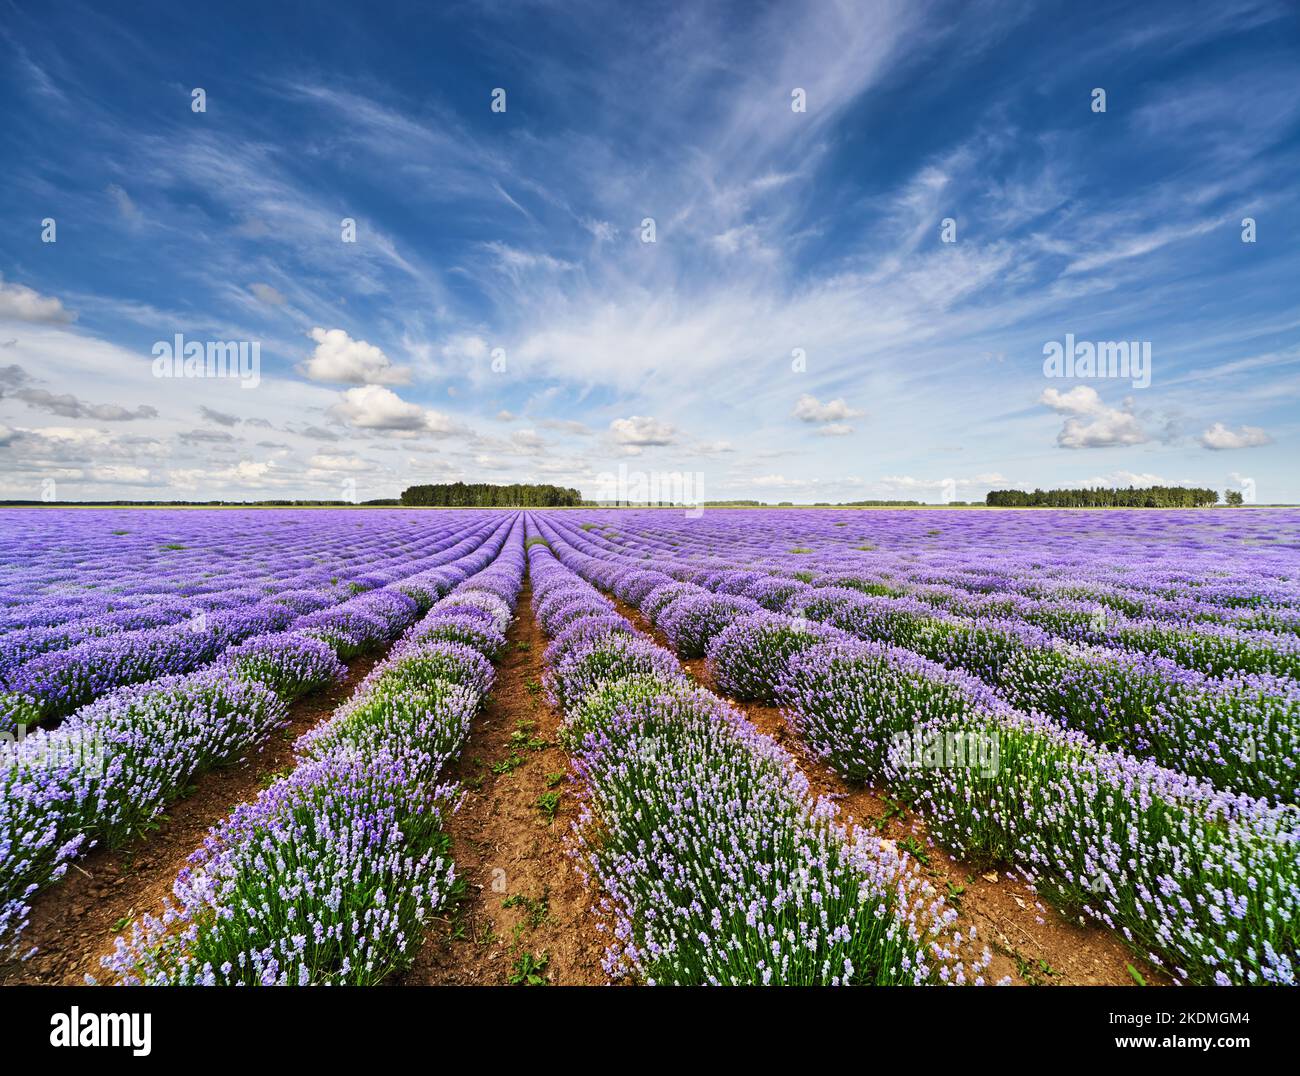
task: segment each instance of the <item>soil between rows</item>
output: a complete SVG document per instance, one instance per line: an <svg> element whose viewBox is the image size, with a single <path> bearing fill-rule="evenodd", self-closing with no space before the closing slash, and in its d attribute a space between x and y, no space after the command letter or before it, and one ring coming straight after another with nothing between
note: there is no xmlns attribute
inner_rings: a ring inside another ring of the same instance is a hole
<svg viewBox="0 0 1300 1076"><path fill-rule="evenodd" d="M874 788L850 785L827 767L790 728L779 709L729 700L763 733L773 739L790 754L816 794L836 802L844 824L863 825L892 843L916 841L930 862L921 865L925 874L959 911L958 929L976 928L976 935L993 953L984 979L991 984L1008 977L1013 985L1137 985L1128 966L1135 968L1149 985L1166 984L1167 978L1127 948L1119 938L1103 927L1071 920L1036 896L1020 876L994 866L964 862L953 857L928 837L923 819ZM633 626L672 652L670 642L635 608L607 594ZM722 697L705 659L686 659L681 663L698 683Z"/></svg>
<svg viewBox="0 0 1300 1076"><path fill-rule="evenodd" d="M397 985L504 985L523 971L556 985L599 985L609 981L600 963L604 950L591 897L564 845L576 808L568 757L556 743L561 717L548 705L541 689L545 638L531 612L531 584L526 581L497 671L496 684L459 759L445 777L466 787L459 809L447 820L454 862L467 891L458 906L431 924L423 947ZM382 655L354 660L344 683L292 705L288 725L246 759L198 778L193 793L171 805L155 829L116 849L98 850L70 866L67 876L35 900L26 942L39 950L30 960L0 967L0 985L79 985L100 971L99 962L131 919L145 912L159 912L177 874L209 830L239 804L256 797L269 777L293 765L292 743L347 699ZM963 931L973 925L994 956L985 978L1027 985L1134 985L1130 964L1152 985L1168 981L1106 929L1070 920L1038 899L1018 875L953 859L928 839L923 821L874 789L850 786L816 759L775 708L733 702L758 728L788 751L816 793L835 801L846 824L865 825L888 841L917 841L929 859L924 872L958 909ZM639 630L667 647L667 641L635 608L617 601L618 610ZM681 662L698 683L717 692L705 659ZM553 819L538 799L558 792Z"/></svg>
<svg viewBox="0 0 1300 1076"><path fill-rule="evenodd" d="M288 724L240 761L199 776L191 793L173 803L155 822L157 826L116 849L98 849L71 864L64 878L36 898L24 944L39 951L29 960L0 967L0 985L84 985L86 975L100 976L100 958L111 953L116 938L142 913L160 914L165 899L170 898L175 877L212 827L225 819L236 806L258 796L269 776L294 766L293 745L297 738L331 715L383 656L365 656L348 663L348 676L344 682L291 704Z"/></svg>
<svg viewBox="0 0 1300 1076"><path fill-rule="evenodd" d="M464 799L447 823L457 872L468 888L460 904L432 925L411 969L398 981L404 985L505 985L531 962L546 961L533 973L551 985L601 985L609 981L600 964L604 950L588 890L564 846L576 807L567 754L556 744L561 718L548 704L541 689L545 638L531 612L531 582L526 581L518 600L517 615L507 634L507 651L498 662L495 685L460 757L445 777L465 785ZM538 803L540 796L559 793L553 819Z"/></svg>

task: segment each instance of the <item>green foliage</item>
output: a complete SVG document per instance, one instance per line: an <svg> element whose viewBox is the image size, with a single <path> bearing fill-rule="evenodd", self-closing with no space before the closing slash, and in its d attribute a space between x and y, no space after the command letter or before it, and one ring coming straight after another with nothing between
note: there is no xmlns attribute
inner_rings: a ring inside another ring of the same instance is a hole
<svg viewBox="0 0 1300 1076"><path fill-rule="evenodd" d="M438 507L519 507L530 508L553 507L576 507L582 504L581 494L575 489L543 484L516 483L508 485L454 482L441 484L416 485L403 490L399 502L405 506Z"/></svg>
<svg viewBox="0 0 1300 1076"><path fill-rule="evenodd" d="M1192 508L1215 504L1219 498L1215 490L1175 486L1152 486L1148 487L1034 490L1032 494L1021 490L995 490L988 493L985 503L991 507L1085 507Z"/></svg>
<svg viewBox="0 0 1300 1076"><path fill-rule="evenodd" d="M549 953L545 952L536 957L531 952L523 952L514 962L508 980L509 985L541 986L548 984L543 974L549 962Z"/></svg>

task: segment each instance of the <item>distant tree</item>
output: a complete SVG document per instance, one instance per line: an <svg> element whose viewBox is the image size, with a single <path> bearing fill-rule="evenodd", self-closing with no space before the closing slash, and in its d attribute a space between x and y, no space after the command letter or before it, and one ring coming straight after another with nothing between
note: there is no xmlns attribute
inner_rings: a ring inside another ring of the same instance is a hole
<svg viewBox="0 0 1300 1076"><path fill-rule="evenodd" d="M501 485L456 482L452 483L411 486L402 492L400 499L401 505L427 507L519 507L530 508L553 507L575 507L582 504L581 494L574 489L542 484L520 484Z"/></svg>
<svg viewBox="0 0 1300 1076"><path fill-rule="evenodd" d="M1243 495L1241 491L1235 490L1227 490L1224 495L1224 499L1227 505L1232 506L1239 506L1243 504Z"/></svg>
<svg viewBox="0 0 1300 1076"><path fill-rule="evenodd" d="M1207 488L1195 488L1176 486L1153 486L1149 487L1067 489L1034 490L1031 494L1021 490L991 490L986 497L986 505L997 507L1134 507L1189 508L1208 506L1218 502L1218 492Z"/></svg>

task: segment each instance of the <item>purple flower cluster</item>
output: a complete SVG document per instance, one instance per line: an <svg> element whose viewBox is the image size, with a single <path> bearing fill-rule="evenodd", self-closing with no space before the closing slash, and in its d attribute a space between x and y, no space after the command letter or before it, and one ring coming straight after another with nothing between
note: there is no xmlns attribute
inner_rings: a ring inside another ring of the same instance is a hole
<svg viewBox="0 0 1300 1076"><path fill-rule="evenodd" d="M269 688L286 703L341 681L346 677L347 669L328 645L306 634L294 632L284 632L257 636L225 651L216 666L227 669L240 678L255 681Z"/></svg>
<svg viewBox="0 0 1300 1076"><path fill-rule="evenodd" d="M500 517L478 516L411 534L393 518L369 516L375 532L359 540L348 534L340 515L316 515L311 532L286 543L276 534L277 562L262 568L239 556L233 562L212 558L214 517L229 525L218 549L235 540L266 542L277 527L302 525L300 519L275 513L181 515L191 528L182 540L158 544L161 537L175 537L182 525L174 513L115 514L147 533L129 547L144 565L103 552L104 535L59 537L61 529L73 521L45 512L55 539L112 568L106 583L129 592L107 598L87 593L81 606L62 595L39 597L43 586L99 586L98 573L65 576L61 570L62 544L22 567L27 589L0 579L0 732L64 716L116 687L189 672L211 663L227 648L260 635L294 629L324 640L345 660L393 638L416 620L422 606L393 580L421 577L428 597L431 573L442 572L436 590L443 594L492 561L510 525ZM19 513L0 513L0 526L16 527L25 519ZM328 559L340 565L332 571L314 565ZM329 559L318 555L322 544L332 548ZM89 524L96 517L78 515L76 522Z"/></svg>
<svg viewBox="0 0 1300 1076"><path fill-rule="evenodd" d="M1203 983L1293 983L1300 944L1300 812L1295 803L1300 687L1289 673L1300 590L1278 560L1242 586L1209 581L1214 572L1140 567L1122 581L1093 579L1077 561L1036 551L1032 574L980 550L933 563L914 551L850 572L843 565L854 556L839 543L832 563L781 557L778 525L764 536L751 513L744 526L666 523L664 514L638 516L622 514L619 544L568 516L542 528L557 558L588 582L617 591L620 579L641 575L646 552L664 575L690 582L662 583L643 594L642 607L658 625L698 589L765 600L776 616L741 618L714 638L709 657L721 688L739 697L761 698L773 686L796 732L849 779L882 782L925 814L929 830L958 854L1002 860L1032 874L1045 893L1109 926L1179 981ZM811 621L868 641L805 646L794 634ZM1186 613L1165 622L1148 614L1176 601ZM1079 607L1103 594L1119 616ZM736 568L720 571L708 564L722 551ZM1005 531L981 515L971 531ZM1215 556L1202 545L1194 555L1208 564ZM768 574L755 582L745 564ZM805 513L790 516L815 530Z"/></svg>
<svg viewBox="0 0 1300 1076"><path fill-rule="evenodd" d="M813 984L963 982L968 975L950 928L954 914L904 857L864 830L845 831L830 802L815 799L790 756L719 698L689 685L672 654L621 627L591 583L580 579L541 542L528 549L537 609L584 604L590 615L576 619L549 648L547 680L553 701L565 712L564 741L572 748L584 798L573 847L584 872L598 884L609 933L605 964L610 976L664 984ZM622 595L644 599L665 584L638 571L636 579L620 579ZM977 957L969 971L976 981L984 960ZM529 521L551 539L547 521Z"/></svg>
<svg viewBox="0 0 1300 1076"><path fill-rule="evenodd" d="M174 897L160 916L144 916L104 962L114 981L125 984L232 985L374 984L407 965L431 916L457 891L457 881L441 819L454 805L457 790L441 781L448 762L458 754L493 676L484 652L436 637L438 621L467 618L434 606L326 723L297 741L298 767L214 829L174 884ZM524 574L522 518L513 517L485 566L456 585L458 596L491 595L504 602L516 596Z"/></svg>
<svg viewBox="0 0 1300 1076"><path fill-rule="evenodd" d="M36 891L65 874L70 862L97 844L116 844L133 835L187 789L197 774L238 758L284 723L287 708L268 687L216 669L118 690L79 711L52 731L39 730L0 748L0 953L15 954Z"/></svg>
<svg viewBox="0 0 1300 1076"><path fill-rule="evenodd" d="M401 536L401 559L388 570L320 577L322 533L333 534L346 552L354 552L355 513L315 516L301 555L288 542L275 576L231 570L225 579L262 579L264 585L198 591L192 569L175 573L183 598L149 591L167 582L165 571L139 575L137 565L115 565L114 586L140 586L139 594L36 597L0 589L10 602L0 613L0 640L18 632L88 632L88 640L19 664L0 703L0 765L4 794L0 810L0 949L15 954L34 893L61 875L71 860L97 843L117 843L133 835L206 769L232 760L261 743L284 719L286 702L341 679L345 671L334 649L308 632L280 630L325 613L350 613L380 638L391 638L411 626L418 614L418 601L391 586L391 580L444 571L437 593L462 585L470 598L477 593L464 580L477 570L486 594L522 572L522 557L501 552L520 521L503 516L476 516ZM486 691L491 675L478 655L452 655L442 663L448 680L457 668L472 691ZM268 519L296 527L303 516L215 513L235 531L262 532ZM169 546L201 546L208 517L182 514L196 533ZM172 514L122 514L148 531ZM46 564L51 580L71 586L58 567ZM55 724L76 702L97 697L87 704ZM83 543L75 533L61 539L80 550ZM215 660L206 670L186 675L182 671ZM43 718L42 728L31 734L26 727ZM311 584L278 589L271 582ZM57 533L60 516L46 513ZM23 517L0 513L5 524ZM184 612L191 619L168 625Z"/></svg>

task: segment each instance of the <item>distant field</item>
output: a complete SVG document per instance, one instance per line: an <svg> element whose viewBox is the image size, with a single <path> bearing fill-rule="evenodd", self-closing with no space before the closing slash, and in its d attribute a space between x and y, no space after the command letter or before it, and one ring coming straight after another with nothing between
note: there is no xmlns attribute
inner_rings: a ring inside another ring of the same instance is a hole
<svg viewBox="0 0 1300 1076"><path fill-rule="evenodd" d="M0 982L17 982L440 983L1289 983L1295 980L1300 844L1300 509L1150 511L855 509L458 510L449 514L342 509L0 509L0 677Z"/></svg>

